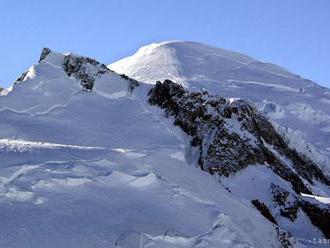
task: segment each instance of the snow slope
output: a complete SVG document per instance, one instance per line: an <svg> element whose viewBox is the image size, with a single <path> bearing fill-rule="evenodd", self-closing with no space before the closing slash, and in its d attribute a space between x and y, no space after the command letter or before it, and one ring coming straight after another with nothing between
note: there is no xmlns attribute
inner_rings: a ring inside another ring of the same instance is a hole
<svg viewBox="0 0 330 248"><path fill-rule="evenodd" d="M245 55L198 43L185 41L169 41L147 45L139 49L135 54L112 64L108 67L117 72L125 74L135 79L152 84L159 80L170 79L183 85L188 89L198 91L205 89L210 92L226 97L240 98L250 100L265 114L270 118L290 144L299 151L305 154L321 165L326 173L330 175L330 90L290 72L276 65L261 62Z"/></svg>
<svg viewBox="0 0 330 248"><path fill-rule="evenodd" d="M232 194L213 177L195 166L195 152L189 145L190 139L158 110L147 103L147 93L151 86L142 83L131 92L132 81L108 70L104 72L104 66L76 55L69 55L85 62L77 67L83 72L69 76L63 65L68 55L50 52L37 64L31 67L13 86L13 90L0 97L0 210L1 214L0 229L0 247L142 247L279 247L277 229L258 212L248 200ZM82 91L81 78L87 70L94 81L93 92Z"/></svg>

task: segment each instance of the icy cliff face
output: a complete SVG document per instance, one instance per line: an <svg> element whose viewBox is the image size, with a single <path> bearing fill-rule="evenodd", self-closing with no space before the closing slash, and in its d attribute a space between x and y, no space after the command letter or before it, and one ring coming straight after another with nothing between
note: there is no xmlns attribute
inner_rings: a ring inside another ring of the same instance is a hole
<svg viewBox="0 0 330 248"><path fill-rule="evenodd" d="M252 101L260 111L272 120L277 129L285 138L290 145L320 164L328 175L330 171L330 90L320 86L313 82L292 73L276 65L264 63L242 54L194 42L172 41L153 44L140 48L136 54L109 65L112 70L122 73L139 80L153 84L158 80L162 81L168 79L180 84L192 91L200 91L204 89L213 94L229 98L240 98Z"/></svg>

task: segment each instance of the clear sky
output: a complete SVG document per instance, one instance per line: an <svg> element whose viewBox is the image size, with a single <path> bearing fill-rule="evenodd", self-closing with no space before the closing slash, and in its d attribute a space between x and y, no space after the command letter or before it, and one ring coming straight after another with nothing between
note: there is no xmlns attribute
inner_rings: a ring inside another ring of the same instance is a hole
<svg viewBox="0 0 330 248"><path fill-rule="evenodd" d="M166 40L192 40L244 53L260 60L278 64L302 76L313 80L330 88L330 0L145 0L0 0L0 86L8 86L26 69L31 65L37 62L41 49L46 46L58 51L65 52L69 51L96 58L104 63L110 63L133 53L137 48L148 43Z"/></svg>

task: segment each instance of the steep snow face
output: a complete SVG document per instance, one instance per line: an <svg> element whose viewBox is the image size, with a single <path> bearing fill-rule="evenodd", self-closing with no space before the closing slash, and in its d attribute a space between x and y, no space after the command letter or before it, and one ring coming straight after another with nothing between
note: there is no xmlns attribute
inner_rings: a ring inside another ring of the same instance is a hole
<svg viewBox="0 0 330 248"><path fill-rule="evenodd" d="M198 91L205 89L212 93L227 97L240 98L250 100L266 115L273 120L274 124L291 145L321 165L326 172L330 175L330 90L319 86L310 80L304 79L276 65L261 62L247 56L237 53L194 42L173 41L149 45L141 48L136 54L109 65L112 70L146 82L153 83L157 80L170 79L185 86L191 90Z"/></svg>
<svg viewBox="0 0 330 248"><path fill-rule="evenodd" d="M195 151L188 145L190 140L184 133L163 116L162 112L147 103L147 96L150 86L135 81L106 69L103 65L94 60L71 54L64 55L46 50L38 63L21 76L8 94L0 97L0 211L2 215L0 225L0 247L170 247L279 247L278 230L255 210L249 201L243 200L227 191L215 178L195 167Z"/></svg>

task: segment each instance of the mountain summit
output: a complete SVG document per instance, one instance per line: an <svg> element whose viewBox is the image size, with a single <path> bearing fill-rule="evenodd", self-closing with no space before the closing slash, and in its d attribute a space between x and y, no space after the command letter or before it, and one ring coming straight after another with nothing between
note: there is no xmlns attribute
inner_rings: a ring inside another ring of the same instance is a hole
<svg viewBox="0 0 330 248"><path fill-rule="evenodd" d="M118 74L94 59L70 53L63 54L44 48L38 63L32 66L17 79L10 91L0 96L0 210L2 217L0 224L0 246L13 248L36 247L94 247L165 248L272 247L313 247L313 239L330 238L329 184L330 180L322 171L320 164L289 145L270 121L251 102L241 99L224 97L211 91L195 90L194 82L186 81L178 84L168 79L155 84L145 83L122 74ZM241 61L249 58L236 58ZM215 85L220 83L208 82Z"/></svg>
<svg viewBox="0 0 330 248"><path fill-rule="evenodd" d="M263 78L263 79L271 80L274 76L290 78L300 81L301 78L274 64L260 62L246 55L239 53L199 43L188 41L165 41L167 42L155 43L142 47L133 55L112 64L109 67L118 72L124 73L144 82L154 83L154 80L163 80L165 79L178 80L182 83L194 80L206 80L210 82L220 79L224 81L231 79L242 80L251 80Z"/></svg>
<svg viewBox="0 0 330 248"><path fill-rule="evenodd" d="M246 55L199 43L187 41L170 41L147 45L141 48L133 55L108 65L111 69L119 73L123 73L135 79L153 84L158 80L169 79L182 85L186 88L193 91L207 90L208 92L226 97L240 98L252 101L260 111L272 120L277 129L293 147L319 163L329 175L330 173L330 90L290 72L279 66L273 64L261 62Z"/></svg>

